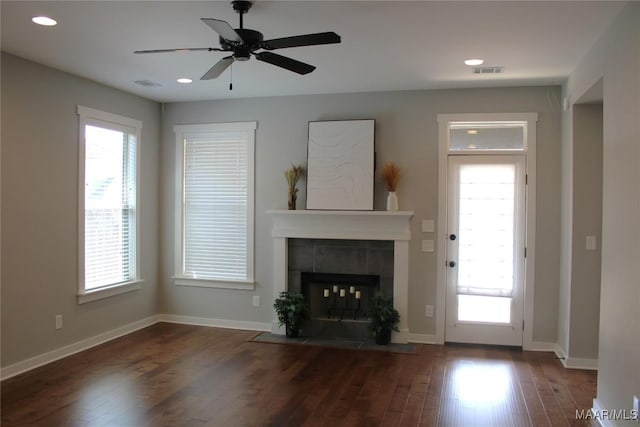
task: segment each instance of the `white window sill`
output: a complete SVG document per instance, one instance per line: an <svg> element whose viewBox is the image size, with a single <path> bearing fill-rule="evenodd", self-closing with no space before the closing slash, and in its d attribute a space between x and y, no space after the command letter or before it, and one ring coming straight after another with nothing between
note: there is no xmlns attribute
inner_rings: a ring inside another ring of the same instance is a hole
<svg viewBox="0 0 640 427"><path fill-rule="evenodd" d="M86 291L83 293L78 294L78 304L82 304L130 292L141 289L142 280L135 280L137 281L126 282L109 287Z"/></svg>
<svg viewBox="0 0 640 427"><path fill-rule="evenodd" d="M228 281L205 279L199 279L183 277L174 277L175 284L179 286L206 287L205 288L231 289L240 290L248 290L252 291L255 290L255 281Z"/></svg>

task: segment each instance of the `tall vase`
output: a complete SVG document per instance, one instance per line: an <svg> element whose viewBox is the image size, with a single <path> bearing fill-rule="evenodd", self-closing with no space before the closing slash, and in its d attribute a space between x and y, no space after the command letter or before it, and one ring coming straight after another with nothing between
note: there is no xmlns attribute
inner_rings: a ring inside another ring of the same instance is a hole
<svg viewBox="0 0 640 427"><path fill-rule="evenodd" d="M296 205L298 188L293 188L293 189L289 189L288 196L288 210L296 210Z"/></svg>
<svg viewBox="0 0 640 427"><path fill-rule="evenodd" d="M393 190L388 193L387 202L387 211L398 211L398 199L396 194Z"/></svg>

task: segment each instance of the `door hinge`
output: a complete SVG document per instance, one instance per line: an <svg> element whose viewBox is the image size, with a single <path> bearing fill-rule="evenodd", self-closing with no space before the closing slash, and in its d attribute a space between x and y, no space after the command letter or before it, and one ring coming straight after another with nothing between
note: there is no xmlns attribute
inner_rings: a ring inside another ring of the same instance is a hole
<svg viewBox="0 0 640 427"><path fill-rule="evenodd" d="M525 174L525 185L528 185L528 174Z"/></svg>
<svg viewBox="0 0 640 427"><path fill-rule="evenodd" d="M524 258L527 258L527 249L525 246L524 251Z"/></svg>
<svg viewBox="0 0 640 427"><path fill-rule="evenodd" d="M525 327L525 323L523 319L522 325L522 329L524 332Z"/></svg>

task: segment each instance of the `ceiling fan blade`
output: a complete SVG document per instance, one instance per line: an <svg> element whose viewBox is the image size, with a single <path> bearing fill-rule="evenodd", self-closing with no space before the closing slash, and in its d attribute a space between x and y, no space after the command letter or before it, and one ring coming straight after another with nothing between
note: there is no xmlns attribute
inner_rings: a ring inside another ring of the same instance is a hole
<svg viewBox="0 0 640 427"><path fill-rule="evenodd" d="M258 60L266 62L271 64L303 75L312 72L316 67L293 59L270 52L260 52L254 54Z"/></svg>
<svg viewBox="0 0 640 427"><path fill-rule="evenodd" d="M340 36L333 32L326 32L322 33L319 33L303 35L267 40L262 42L261 47L265 49L270 50L294 47L327 44L340 43L341 39Z"/></svg>
<svg viewBox="0 0 640 427"><path fill-rule="evenodd" d="M233 56L230 56L223 58L219 61L204 74L201 78L201 80L207 80L214 79L221 75L235 60Z"/></svg>
<svg viewBox="0 0 640 427"><path fill-rule="evenodd" d="M212 48L186 48L164 49L146 50L142 50L134 51L135 54L140 54L161 53L180 52L203 51L224 51L224 49L216 48Z"/></svg>
<svg viewBox="0 0 640 427"><path fill-rule="evenodd" d="M224 39L230 41L239 43L243 43L243 39L239 35L226 21L209 18L201 18L202 22L203 22L215 31Z"/></svg>

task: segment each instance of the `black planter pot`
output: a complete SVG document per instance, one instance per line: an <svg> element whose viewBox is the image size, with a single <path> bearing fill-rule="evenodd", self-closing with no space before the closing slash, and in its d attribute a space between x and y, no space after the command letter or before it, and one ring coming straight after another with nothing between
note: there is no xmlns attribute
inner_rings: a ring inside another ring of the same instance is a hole
<svg viewBox="0 0 640 427"><path fill-rule="evenodd" d="M290 326L291 325L285 325L286 332L286 336L289 338L295 338L299 337L299 329L300 329L298 325L294 325Z"/></svg>
<svg viewBox="0 0 640 427"><path fill-rule="evenodd" d="M383 329L376 334L375 339L375 343L378 345L388 345L391 339L391 329Z"/></svg>

